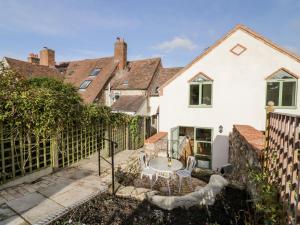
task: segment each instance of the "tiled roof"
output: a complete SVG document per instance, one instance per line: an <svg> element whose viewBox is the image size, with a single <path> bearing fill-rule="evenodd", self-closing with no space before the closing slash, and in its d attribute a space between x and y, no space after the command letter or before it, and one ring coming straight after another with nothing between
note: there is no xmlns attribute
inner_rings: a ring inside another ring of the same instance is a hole
<svg viewBox="0 0 300 225"><path fill-rule="evenodd" d="M141 90L147 90L154 76L157 71L161 61L160 58L154 58L152 59L148 59L132 61L129 61L127 65L127 69L118 71L111 81L111 89L114 90L118 89L123 90L134 90L132 89Z"/></svg>
<svg viewBox="0 0 300 225"><path fill-rule="evenodd" d="M23 61L11 58L5 57L4 58L5 60L8 64L10 68L18 73L22 76L26 78L35 77L50 77L62 79L63 78L63 74L59 73L59 71L54 68L53 68L46 66L38 65Z"/></svg>
<svg viewBox="0 0 300 225"><path fill-rule="evenodd" d="M111 77L117 66L114 62L113 57L106 57L108 58L88 59L79 61L75 61L69 62L66 70L65 77L65 82L73 84L75 87L79 88L82 83L86 80L92 80L89 86L84 90L79 92L85 103L92 103L106 84ZM97 76L93 77L89 76L89 75L94 68L100 68L101 70Z"/></svg>
<svg viewBox="0 0 300 225"><path fill-rule="evenodd" d="M170 79L184 67L175 67L173 68L161 68L160 67L159 72L155 77L151 83L149 90L151 96L157 96L159 95L158 90L158 88L164 84L164 83Z"/></svg>
<svg viewBox="0 0 300 225"><path fill-rule="evenodd" d="M135 95L121 95L119 98L111 107L113 111L126 112L137 112L140 108L146 99L145 96Z"/></svg>

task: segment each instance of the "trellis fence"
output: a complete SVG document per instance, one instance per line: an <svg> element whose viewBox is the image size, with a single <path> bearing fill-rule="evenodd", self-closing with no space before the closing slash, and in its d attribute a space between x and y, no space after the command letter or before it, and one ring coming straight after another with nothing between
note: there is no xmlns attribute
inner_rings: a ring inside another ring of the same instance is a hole
<svg viewBox="0 0 300 225"><path fill-rule="evenodd" d="M71 126L66 129L55 137L36 136L32 134L26 134L18 133L7 125L0 124L0 185L12 180L49 167L56 168L63 168L90 156L98 150L103 151L104 156L109 156L109 149L106 142L101 139L105 137L118 143L118 148L114 151L117 152L127 149L137 149L143 146L145 136L144 127L144 117L139 122L137 136L134 136L128 124L121 125L115 128L107 126L100 122L91 125L86 127L80 126Z"/></svg>
<svg viewBox="0 0 300 225"><path fill-rule="evenodd" d="M271 175L270 179L274 184L279 186L280 194L281 199L287 208L289 219L289 224L300 224L299 211L299 203L300 173L299 153L300 145L299 133L300 127L300 116L291 115L276 113L268 113L266 138L267 144L267 150L265 154L265 166L269 171Z"/></svg>

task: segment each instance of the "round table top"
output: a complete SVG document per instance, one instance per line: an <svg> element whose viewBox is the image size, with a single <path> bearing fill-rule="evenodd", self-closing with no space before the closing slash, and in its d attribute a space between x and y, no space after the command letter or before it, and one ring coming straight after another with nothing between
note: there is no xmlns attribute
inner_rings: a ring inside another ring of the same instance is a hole
<svg viewBox="0 0 300 225"><path fill-rule="evenodd" d="M158 157L149 161L149 167L157 171L168 172L174 172L179 170L182 169L183 165L181 162L175 159L172 159L171 165L169 168L168 163L168 158L164 157Z"/></svg>

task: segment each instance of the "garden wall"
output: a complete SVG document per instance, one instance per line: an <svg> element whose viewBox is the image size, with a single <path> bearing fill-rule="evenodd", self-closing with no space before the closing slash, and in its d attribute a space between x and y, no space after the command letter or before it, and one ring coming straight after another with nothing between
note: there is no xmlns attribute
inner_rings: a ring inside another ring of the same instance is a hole
<svg viewBox="0 0 300 225"><path fill-rule="evenodd" d="M246 185L248 181L249 168L253 168L262 169L262 163L261 158L264 145L264 137L263 133L257 130L250 126L246 125L234 125L233 130L229 137L229 163L233 165L232 178Z"/></svg>

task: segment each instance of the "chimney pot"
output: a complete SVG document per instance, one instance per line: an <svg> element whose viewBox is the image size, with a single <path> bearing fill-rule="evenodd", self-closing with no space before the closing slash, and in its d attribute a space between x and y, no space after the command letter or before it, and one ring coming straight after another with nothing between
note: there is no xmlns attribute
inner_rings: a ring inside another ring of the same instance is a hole
<svg viewBox="0 0 300 225"><path fill-rule="evenodd" d="M29 55L27 59L29 60L27 61L33 64L37 64L37 66L40 62L40 59L39 59L37 54L31 53L29 53Z"/></svg>

